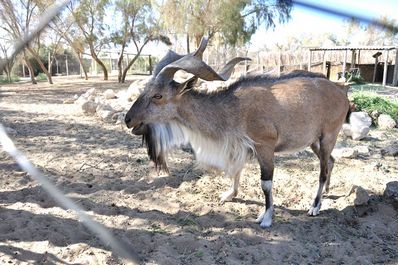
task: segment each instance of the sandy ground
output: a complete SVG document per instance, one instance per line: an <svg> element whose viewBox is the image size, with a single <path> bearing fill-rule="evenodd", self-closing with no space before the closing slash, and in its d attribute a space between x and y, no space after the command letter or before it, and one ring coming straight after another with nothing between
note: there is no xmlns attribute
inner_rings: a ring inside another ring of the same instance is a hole
<svg viewBox="0 0 398 265"><path fill-rule="evenodd" d="M381 156L381 149L398 139L398 129L386 132L373 129L368 137L360 142L339 138L338 146L367 145L371 153L354 159L340 159L336 162L331 181L331 192L324 197L321 214L310 218L306 214L318 186L319 162L308 149L297 154L277 156L274 183L274 202L276 207L273 226L269 229L262 230L254 221L263 206L263 196L260 186L259 166L253 161L248 163L243 172L240 192L234 201L220 205L218 195L227 189L229 181L220 174L195 170L192 154L177 150L169 162L171 175L157 176L151 167L139 137L134 137L123 125L105 124L95 117L84 116L76 104L62 104L63 100L93 87L103 90L111 88L117 91L125 87L114 82L73 80L57 78L53 86L44 83L34 86L29 84L3 85L0 89L0 122L18 132L12 137L18 146L60 189L86 209L90 215L103 224L118 238L137 253L144 264L398 264L398 205L382 195L387 182L398 179L398 158ZM124 264L111 251L85 228L73 213L58 206L40 186L21 170L7 154L0 151L0 264ZM353 184L367 189L371 197L368 205L355 207L351 197L346 196Z"/></svg>

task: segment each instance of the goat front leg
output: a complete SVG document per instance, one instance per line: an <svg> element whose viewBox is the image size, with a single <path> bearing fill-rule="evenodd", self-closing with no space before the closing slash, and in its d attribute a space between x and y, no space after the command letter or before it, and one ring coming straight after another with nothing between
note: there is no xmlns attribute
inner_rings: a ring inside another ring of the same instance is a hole
<svg viewBox="0 0 398 265"><path fill-rule="evenodd" d="M241 171L237 172L239 173L233 174L230 177L230 178L232 182L230 189L229 189L221 194L220 199L220 203L222 204L226 202L226 201L230 201L237 196L239 186L240 178Z"/></svg>
<svg viewBox="0 0 398 265"><path fill-rule="evenodd" d="M273 204L272 187L273 174L274 168L273 157L274 155L273 150L269 150L269 152L263 152L260 154L258 154L258 158L260 166L261 174L261 187L265 196L265 211L260 214L256 220L257 223L259 223L261 228L267 228L271 226L272 222L274 208Z"/></svg>

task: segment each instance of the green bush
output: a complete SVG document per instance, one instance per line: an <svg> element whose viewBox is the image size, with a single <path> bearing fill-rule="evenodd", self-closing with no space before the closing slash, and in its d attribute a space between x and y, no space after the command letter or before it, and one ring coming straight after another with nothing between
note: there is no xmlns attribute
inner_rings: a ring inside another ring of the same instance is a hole
<svg viewBox="0 0 398 265"><path fill-rule="evenodd" d="M351 100L355 105L357 110L366 112L370 114L374 111L378 111L382 114L386 114L390 115L393 119L398 120L398 100L390 100L374 94L366 93L353 93L351 96Z"/></svg>
<svg viewBox="0 0 398 265"><path fill-rule="evenodd" d="M36 80L42 81L46 81L47 80L47 76L43 73L39 73L36 78L38 79Z"/></svg>
<svg viewBox="0 0 398 265"><path fill-rule="evenodd" d="M9 82L6 76L4 76L0 75L0 83L9 83ZM13 82L17 82L20 81L20 77L15 75L13 75L12 74L11 79L12 84Z"/></svg>

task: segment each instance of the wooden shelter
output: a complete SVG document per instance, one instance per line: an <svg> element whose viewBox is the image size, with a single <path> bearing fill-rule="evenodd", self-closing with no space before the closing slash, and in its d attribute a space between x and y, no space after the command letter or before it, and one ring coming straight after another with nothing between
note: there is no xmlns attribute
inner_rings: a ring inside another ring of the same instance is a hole
<svg viewBox="0 0 398 265"><path fill-rule="evenodd" d="M377 65L379 56L384 52L384 62L383 79L382 83L384 87L386 85L387 77L388 58L390 50L394 50L396 51L392 85L397 87L398 83L398 46L337 46L333 47L315 47L309 48L308 71L311 71L311 67L312 53L315 51L323 51L323 72L326 73L326 52L331 51L340 51L344 52L343 67L343 77L347 71L346 67L348 50L352 53L351 60L351 66L353 65L360 64L360 55L362 50L378 51L373 56L375 59L375 69L373 77L373 81L375 80L376 70Z"/></svg>

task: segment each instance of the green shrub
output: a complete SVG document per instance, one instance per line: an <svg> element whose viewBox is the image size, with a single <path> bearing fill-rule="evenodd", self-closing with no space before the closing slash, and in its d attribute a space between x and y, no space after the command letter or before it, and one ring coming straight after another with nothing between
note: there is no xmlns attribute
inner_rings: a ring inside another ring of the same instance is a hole
<svg viewBox="0 0 398 265"><path fill-rule="evenodd" d="M42 81L46 81L47 80L47 76L43 73L39 73L36 78L38 79L36 80Z"/></svg>
<svg viewBox="0 0 398 265"><path fill-rule="evenodd" d="M4 76L0 75L0 83L9 83L8 79L7 78L4 74ZM20 81L20 77L15 75L12 75L11 78L11 82L16 82Z"/></svg>
<svg viewBox="0 0 398 265"><path fill-rule="evenodd" d="M398 120L398 100L390 100L374 94L368 93L353 93L351 96L351 100L355 105L357 110L366 112L370 114L374 111L378 111L382 114L386 114L390 115L393 119Z"/></svg>

